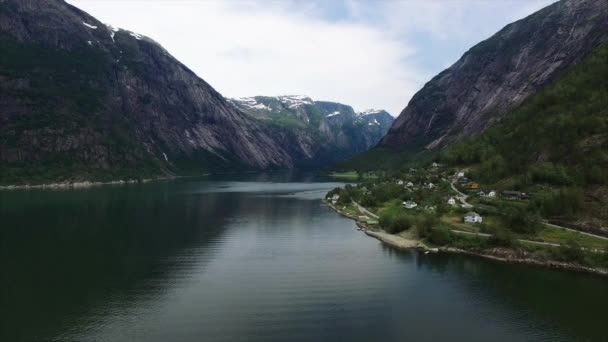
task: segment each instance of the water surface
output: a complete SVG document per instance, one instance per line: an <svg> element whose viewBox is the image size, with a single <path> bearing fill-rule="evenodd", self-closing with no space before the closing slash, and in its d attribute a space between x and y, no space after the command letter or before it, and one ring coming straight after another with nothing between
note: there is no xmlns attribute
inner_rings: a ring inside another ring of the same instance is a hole
<svg viewBox="0 0 608 342"><path fill-rule="evenodd" d="M123 186L106 186L84 190L0 192L0 341L407 341L605 341L608 304L608 282L604 278L527 266L503 264L465 256L433 255L394 251L357 231L354 223L335 214L319 202L326 191L340 184L312 176L279 173L237 175Z"/></svg>

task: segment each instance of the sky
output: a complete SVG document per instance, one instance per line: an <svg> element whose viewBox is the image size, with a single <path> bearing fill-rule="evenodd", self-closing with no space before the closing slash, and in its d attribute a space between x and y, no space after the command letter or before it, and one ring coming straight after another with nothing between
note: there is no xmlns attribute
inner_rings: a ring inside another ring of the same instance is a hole
<svg viewBox="0 0 608 342"><path fill-rule="evenodd" d="M458 60L470 47L487 38L509 23L525 17L550 4L554 0L413 0L403 1L309 0L256 1L223 0L66 0L105 23L145 35L160 43L174 56L226 97L269 96L292 94L307 95L316 100L334 101L350 105L357 111L373 108L385 109L396 117L416 92L434 76Z"/></svg>

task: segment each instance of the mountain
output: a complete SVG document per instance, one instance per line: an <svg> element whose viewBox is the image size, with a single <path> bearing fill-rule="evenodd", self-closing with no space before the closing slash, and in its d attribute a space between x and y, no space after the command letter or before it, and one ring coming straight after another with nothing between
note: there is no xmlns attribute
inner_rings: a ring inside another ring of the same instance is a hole
<svg viewBox="0 0 608 342"><path fill-rule="evenodd" d="M155 41L139 34L105 25L83 11L60 0L0 0L0 184L37 183L61 181L102 180L202 173L212 171L256 170L293 167L318 162L314 159L319 149L317 139L311 135L301 135L288 127L273 125L239 111L207 83L173 57ZM378 141L375 135L362 135L361 139L368 145L367 139Z"/></svg>
<svg viewBox="0 0 608 342"><path fill-rule="evenodd" d="M387 134L381 141L380 146L393 151L405 151L417 152L427 149L433 150L481 133L501 120L504 116L530 96L538 92L556 79L568 68L577 64L602 43L607 41L608 25L608 2L604 0L561 0L523 19L508 25L493 36L470 49L455 63L428 82L413 98L395 121Z"/></svg>
<svg viewBox="0 0 608 342"><path fill-rule="evenodd" d="M577 65L568 69L559 79L538 93L531 96L520 105L508 113L502 121L482 134L444 149L439 156L441 161L456 166L469 168L469 175L491 188L510 190L515 189L533 194L531 204L547 218L572 227L601 234L608 235L608 149L608 44L603 44Z"/></svg>
<svg viewBox="0 0 608 342"><path fill-rule="evenodd" d="M334 102L320 101L313 101L310 97L299 95L288 95L275 97L263 96L248 97L228 100L234 107L260 122L270 127L289 130L294 135L311 142L310 150L311 154L309 159L298 164L303 165L324 165L348 158L358 153L366 151L377 144L387 131L394 119L390 114L383 110L369 110L357 113L350 106Z"/></svg>

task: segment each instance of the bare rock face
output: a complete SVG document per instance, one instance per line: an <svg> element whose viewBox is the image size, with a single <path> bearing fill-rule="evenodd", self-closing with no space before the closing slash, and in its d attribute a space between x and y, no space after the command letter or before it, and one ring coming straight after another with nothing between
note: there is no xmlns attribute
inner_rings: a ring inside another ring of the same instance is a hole
<svg viewBox="0 0 608 342"><path fill-rule="evenodd" d="M377 144L387 131L394 119L390 114L383 110L372 110L356 113L351 106L329 101L314 101L310 97L299 95L286 95L282 96L260 96L231 99L227 100L235 107L258 121L287 132L294 137L294 141L306 142L306 148L301 149L307 151L307 158L297 160L298 165L322 166L349 158L358 153L364 152Z"/></svg>
<svg viewBox="0 0 608 342"><path fill-rule="evenodd" d="M237 110L207 83L174 58L156 42L135 33L106 26L94 18L61 0L0 0L0 183L31 180L73 180L106 177L160 175L219 170L285 168L293 167L298 159L310 158L309 142L279 129L271 129Z"/></svg>
<svg viewBox="0 0 608 342"><path fill-rule="evenodd" d="M568 67L578 63L591 51L608 40L608 0L562 0L507 26L493 36L470 49L453 65L429 81L412 99L396 120L380 145L397 150L404 148L435 149L460 140L465 137L479 134L499 120L510 110L553 80Z"/></svg>

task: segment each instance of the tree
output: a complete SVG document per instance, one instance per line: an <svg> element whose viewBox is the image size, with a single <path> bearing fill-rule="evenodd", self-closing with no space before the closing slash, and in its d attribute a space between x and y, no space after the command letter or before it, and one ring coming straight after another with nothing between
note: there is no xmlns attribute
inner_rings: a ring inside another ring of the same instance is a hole
<svg viewBox="0 0 608 342"><path fill-rule="evenodd" d="M504 214L506 226L513 231L518 233L529 234L533 234L539 231L540 225L540 220L539 216L535 213L529 212L525 210L515 207L507 207Z"/></svg>
<svg viewBox="0 0 608 342"><path fill-rule="evenodd" d="M395 234L401 232L410 228L414 223L414 218L408 214L404 213L391 214L389 213L383 213L380 215L379 222L380 226L389 233Z"/></svg>
<svg viewBox="0 0 608 342"><path fill-rule="evenodd" d="M426 214L419 218L417 225L418 235L421 237L428 237L431 233L432 230L438 225L439 221L439 220L436 215L430 214Z"/></svg>
<svg viewBox="0 0 608 342"><path fill-rule="evenodd" d="M443 245L449 244L452 240L452 236L448 229L441 227L439 228L431 229L428 239L431 243L442 246Z"/></svg>

